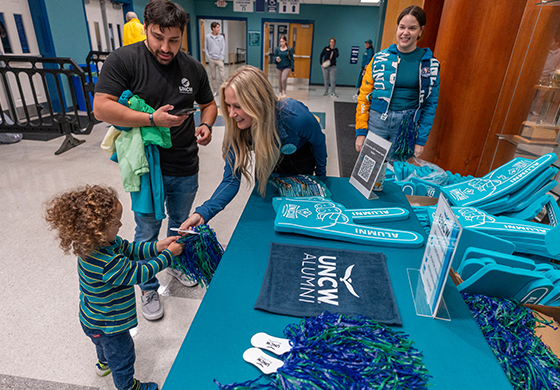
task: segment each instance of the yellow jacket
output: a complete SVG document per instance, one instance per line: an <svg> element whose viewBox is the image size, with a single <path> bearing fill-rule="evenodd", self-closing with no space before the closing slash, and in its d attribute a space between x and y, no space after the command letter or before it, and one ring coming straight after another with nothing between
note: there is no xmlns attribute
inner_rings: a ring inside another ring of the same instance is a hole
<svg viewBox="0 0 560 390"><path fill-rule="evenodd" d="M370 95L374 88L374 83L372 71L372 61L370 61L365 70L365 71L360 88L360 91L358 97L358 103L356 109L356 118L355 129L366 129L366 135L368 127L370 103Z"/></svg>
<svg viewBox="0 0 560 390"><path fill-rule="evenodd" d="M124 46L138 42L146 39L146 37L143 24L137 18L133 18L128 22L124 24L123 29L123 42Z"/></svg>

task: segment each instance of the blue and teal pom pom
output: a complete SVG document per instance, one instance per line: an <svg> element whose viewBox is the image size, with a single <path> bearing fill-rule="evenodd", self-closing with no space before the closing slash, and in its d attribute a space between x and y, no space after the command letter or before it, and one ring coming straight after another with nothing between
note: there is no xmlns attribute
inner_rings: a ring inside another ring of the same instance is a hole
<svg viewBox="0 0 560 390"><path fill-rule="evenodd" d="M215 232L206 224L201 224L193 229L200 234L190 234L182 237L176 242L184 244L184 249L182 253L174 258L172 267L180 270L192 280L196 280L200 284L204 286L208 286L221 259L224 251L217 239Z"/></svg>
<svg viewBox="0 0 560 390"><path fill-rule="evenodd" d="M422 354L413 347L411 341L401 332L395 331L389 327L362 316L348 316L324 312L317 317L304 319L298 324L289 324L283 332L293 348L282 356L284 364L276 373L269 376L263 376L247 382L224 385L217 383L220 389L225 390L288 389L292 390L309 389L427 389L429 375L422 361Z"/></svg>
<svg viewBox="0 0 560 390"><path fill-rule="evenodd" d="M393 146L393 156L396 161L405 161L414 155L415 147L415 142L417 137L419 125L414 122L414 111L410 110L406 115L401 122L398 131L398 133Z"/></svg>
<svg viewBox="0 0 560 390"><path fill-rule="evenodd" d="M560 390L560 362L551 350L534 333L535 326L550 326L549 322L535 316L534 312L513 300L492 298L481 295L471 295L463 293L463 298L506 374L510 382L515 390Z"/></svg>

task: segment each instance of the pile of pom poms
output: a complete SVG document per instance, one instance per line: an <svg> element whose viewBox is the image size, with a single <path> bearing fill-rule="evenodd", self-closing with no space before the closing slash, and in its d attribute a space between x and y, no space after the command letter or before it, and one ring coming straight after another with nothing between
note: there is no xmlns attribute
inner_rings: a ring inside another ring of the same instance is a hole
<svg viewBox="0 0 560 390"><path fill-rule="evenodd" d="M426 389L430 377L422 361L422 354L412 347L412 342L401 332L397 332L386 326L362 316L349 316L334 314L325 311L317 317L303 319L299 324L289 324L283 332L293 346L290 351L281 356L284 364L276 373L243 383L224 385L216 384L223 390L276 389L394 389Z"/></svg>
<svg viewBox="0 0 560 390"><path fill-rule="evenodd" d="M330 198L331 194L325 184L320 180L313 176L300 174L298 175L288 175L272 174L269 179L269 181L278 191L281 197L296 197L319 196Z"/></svg>
<svg viewBox="0 0 560 390"><path fill-rule="evenodd" d="M192 280L206 287L208 286L221 259L224 251L217 239L215 232L206 224L202 224L192 229L199 234L188 234L178 239L178 243L184 244L184 248L183 252L174 258L172 268L180 270Z"/></svg>
<svg viewBox="0 0 560 390"><path fill-rule="evenodd" d="M534 333L534 329L537 324L551 326L544 319L535 317L534 312L513 300L492 298L481 295L462 294L465 301L514 389L518 390L525 389L537 390L552 389L560 389L560 362L551 350Z"/></svg>

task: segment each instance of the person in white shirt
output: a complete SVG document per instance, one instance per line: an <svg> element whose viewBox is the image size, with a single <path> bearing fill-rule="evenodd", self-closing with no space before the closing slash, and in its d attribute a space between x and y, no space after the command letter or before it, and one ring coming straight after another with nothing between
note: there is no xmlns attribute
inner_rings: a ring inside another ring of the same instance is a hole
<svg viewBox="0 0 560 390"><path fill-rule="evenodd" d="M212 32L205 37L205 52L209 62L208 66L211 76L212 88L214 92L214 96L217 96L221 84L225 79L224 63L225 53L225 41L223 35L219 34L220 28L220 24L216 22L211 22L211 28ZM220 81L218 84L216 69L218 69L220 76Z"/></svg>

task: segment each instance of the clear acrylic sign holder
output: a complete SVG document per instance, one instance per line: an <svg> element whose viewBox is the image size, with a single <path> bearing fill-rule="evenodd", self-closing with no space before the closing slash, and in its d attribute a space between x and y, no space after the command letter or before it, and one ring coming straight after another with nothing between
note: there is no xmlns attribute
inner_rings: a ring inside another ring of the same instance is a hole
<svg viewBox="0 0 560 390"><path fill-rule="evenodd" d="M462 229L454 213L442 194L440 195L420 269L407 269L410 287L417 315L450 321L451 319L443 297L443 292L461 234Z"/></svg>

